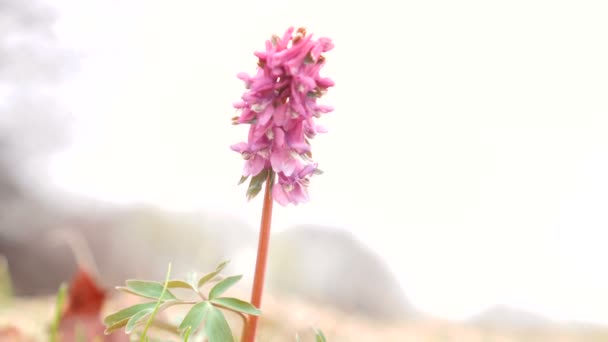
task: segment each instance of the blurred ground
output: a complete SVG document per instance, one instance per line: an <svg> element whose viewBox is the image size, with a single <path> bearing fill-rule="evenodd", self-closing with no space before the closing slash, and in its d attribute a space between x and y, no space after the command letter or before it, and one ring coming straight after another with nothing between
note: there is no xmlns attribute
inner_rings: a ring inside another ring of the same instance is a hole
<svg viewBox="0 0 608 342"><path fill-rule="evenodd" d="M304 301L268 295L264 304L265 317L261 322L260 341L268 342L279 341L294 341L295 332L299 333L303 341L312 341L311 326L320 327L325 333L329 341L335 342L350 341L431 341L454 341L473 342L492 341L499 342L518 341L563 342L570 341L593 342L608 341L608 330L597 328L557 327L531 328L523 330L516 330L505 328L486 328L473 324L457 323L434 319L423 319L405 322L383 323L318 305L312 305ZM53 309L54 300L51 296L42 298L16 299L10 306L0 307L0 328L9 325L15 326L36 341L46 341L46 332ZM106 311L110 311L122 302L123 306L125 298L115 299L106 306Z"/></svg>

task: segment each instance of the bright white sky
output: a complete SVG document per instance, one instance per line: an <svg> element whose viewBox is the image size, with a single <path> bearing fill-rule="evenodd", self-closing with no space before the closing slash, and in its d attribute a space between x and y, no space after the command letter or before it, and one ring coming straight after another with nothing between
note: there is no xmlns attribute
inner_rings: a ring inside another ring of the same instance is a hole
<svg viewBox="0 0 608 342"><path fill-rule="evenodd" d="M336 48L327 55L326 74L338 83L323 100L337 109L321 121L331 132L314 140L313 151L325 174L313 180L310 190L312 202L301 207L275 208L275 231L295 223L316 223L349 229L382 255L397 274L412 302L424 311L451 318L463 318L493 304L505 303L559 318L608 323L608 134L608 43L608 8L603 1L429 1L408 3L396 1L341 2L321 0L295 1L139 1L86 2L63 0L57 2L62 14L56 30L64 43L83 52L81 71L63 90L65 103L74 116L74 144L53 158L48 169L55 185L65 190L120 203L148 202L179 210L202 208L238 215L255 227L259 221L260 201L245 202L245 188L236 186L243 162L228 146L245 138L245 128L230 126L231 104L240 97L244 85L234 76L241 71L254 72L256 61L252 54L273 33L281 33L290 25L307 27L311 32L333 38Z"/></svg>

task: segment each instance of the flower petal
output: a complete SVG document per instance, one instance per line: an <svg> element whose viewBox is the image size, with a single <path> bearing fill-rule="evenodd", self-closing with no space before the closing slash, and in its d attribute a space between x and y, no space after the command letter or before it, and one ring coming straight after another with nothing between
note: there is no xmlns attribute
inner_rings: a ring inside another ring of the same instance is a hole
<svg viewBox="0 0 608 342"><path fill-rule="evenodd" d="M237 74L237 77L242 80L246 82L248 82L252 79L251 78L248 74L244 72L241 72Z"/></svg>
<svg viewBox="0 0 608 342"><path fill-rule="evenodd" d="M304 178L308 176L313 174L316 169L317 169L318 165L317 163L313 163L305 166L305 167L298 171L298 177L300 178Z"/></svg>
<svg viewBox="0 0 608 342"><path fill-rule="evenodd" d="M265 163L265 159L260 156L256 154L253 157L246 161L243 173L244 176L254 176L258 174L264 169Z"/></svg>
<svg viewBox="0 0 608 342"><path fill-rule="evenodd" d="M284 130L280 127L275 127L273 130L274 136L274 140L275 146L279 147L281 148L285 146L285 134Z"/></svg>
<svg viewBox="0 0 608 342"><path fill-rule="evenodd" d="M319 78L315 81L317 81L317 85L321 88L327 88L331 87L335 85L334 81L329 78Z"/></svg>
<svg viewBox="0 0 608 342"><path fill-rule="evenodd" d="M281 173L288 177L292 175L298 166L298 162L294 159L287 148L273 150L270 157L270 162L274 172Z"/></svg>
<svg viewBox="0 0 608 342"><path fill-rule="evenodd" d="M295 184L293 189L292 190L289 194L289 198L291 202L292 203L296 205L300 203L304 203L308 201L309 200L309 196L306 188L300 184Z"/></svg>
<svg viewBox="0 0 608 342"><path fill-rule="evenodd" d="M266 106L261 112L258 116L258 124L261 125L265 125L269 122L272 117L274 110L272 105L266 105Z"/></svg>
<svg viewBox="0 0 608 342"><path fill-rule="evenodd" d="M248 151L248 144L244 142L241 142L230 146L231 149L236 152L241 153Z"/></svg>
<svg viewBox="0 0 608 342"><path fill-rule="evenodd" d="M315 107L318 112L324 113L328 113L334 110L335 109L331 106L323 105L319 105Z"/></svg>
<svg viewBox="0 0 608 342"><path fill-rule="evenodd" d="M281 184L274 184L272 191L272 193L273 199L283 206L287 206L290 202Z"/></svg>
<svg viewBox="0 0 608 342"><path fill-rule="evenodd" d="M301 154L310 151L310 146L306 142L303 127L303 122L299 122L295 127L286 134L286 139L287 143L292 149Z"/></svg>
<svg viewBox="0 0 608 342"><path fill-rule="evenodd" d="M275 108L275 110L273 116L273 120L275 125L279 126L283 126L288 119L287 113L288 105L286 104L282 104Z"/></svg>
<svg viewBox="0 0 608 342"><path fill-rule="evenodd" d="M328 132L327 128L321 125L316 125L315 127L315 131L318 133L326 133Z"/></svg>

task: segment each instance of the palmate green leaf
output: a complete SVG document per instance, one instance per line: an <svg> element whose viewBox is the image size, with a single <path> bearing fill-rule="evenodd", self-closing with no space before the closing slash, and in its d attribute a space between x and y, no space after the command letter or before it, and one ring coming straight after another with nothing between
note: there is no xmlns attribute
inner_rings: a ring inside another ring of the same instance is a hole
<svg viewBox="0 0 608 342"><path fill-rule="evenodd" d="M207 316L210 308L212 306L209 302L206 301L194 304L184 318L181 324L179 325L178 329L182 334L188 330L191 332L193 332L200 326Z"/></svg>
<svg viewBox="0 0 608 342"><path fill-rule="evenodd" d="M152 313L154 309L150 308L151 309L146 309L138 312L129 318L129 319L126 324L125 329L125 333L129 334L139 325L145 322L143 318L146 318Z"/></svg>
<svg viewBox="0 0 608 342"><path fill-rule="evenodd" d="M258 316L261 314L261 311L248 302L235 298L225 297L220 298L216 298L211 300L212 303L234 310L248 314Z"/></svg>
<svg viewBox="0 0 608 342"><path fill-rule="evenodd" d="M225 317L221 311L213 306L209 301L205 301L195 304L189 311L178 329L185 337L188 336L204 323L203 331L207 337L209 342L234 342L234 338Z"/></svg>
<svg viewBox="0 0 608 342"><path fill-rule="evenodd" d="M209 304L211 307L208 314L204 329L209 341L210 342L234 342L234 338L231 331L230 327L222 311L216 308Z"/></svg>
<svg viewBox="0 0 608 342"><path fill-rule="evenodd" d="M213 279L215 277L227 266L230 261L228 260L221 263L217 266L215 271L209 273L200 278L197 284L199 288L209 281Z"/></svg>
<svg viewBox="0 0 608 342"><path fill-rule="evenodd" d="M126 280L126 287L117 287L117 289L123 291L136 295L143 297L154 299L159 299L164 288L163 284L158 282L137 280ZM170 291L166 291L162 296L161 300L175 300L177 299Z"/></svg>
<svg viewBox="0 0 608 342"><path fill-rule="evenodd" d="M217 283L210 291L208 296L210 300L212 300L220 296L227 290L239 281L242 277L242 275L236 275L238 276L234 276L228 277Z"/></svg>

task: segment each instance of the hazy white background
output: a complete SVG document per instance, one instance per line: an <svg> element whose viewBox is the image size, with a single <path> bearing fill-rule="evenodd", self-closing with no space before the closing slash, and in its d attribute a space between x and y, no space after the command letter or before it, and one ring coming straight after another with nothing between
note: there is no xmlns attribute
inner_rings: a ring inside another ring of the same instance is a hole
<svg viewBox="0 0 608 342"><path fill-rule="evenodd" d="M337 84L322 101L337 109L321 121L331 132L314 139L313 152L325 174L311 181L311 203L297 207L275 207L275 231L297 223L315 223L349 229L383 256L396 273L412 302L422 310L449 318L464 318L494 304L503 303L561 318L608 323L608 102L608 5L603 1L386 1L346 2L313 0L301 1L53 1L61 16L56 28L60 41L81 53L80 73L62 88L62 97L73 118L71 145L48 161L48 172L54 186L71 192L118 203L146 202L177 210L205 208L239 216L255 227L259 222L260 202L246 203L244 187L236 187L243 161L228 146L246 138L246 128L229 125L234 103L245 88L235 76L239 71L255 72L256 58L251 54L273 33L281 34L288 26L304 26L316 35L332 37L337 48L328 54L325 71Z"/></svg>

